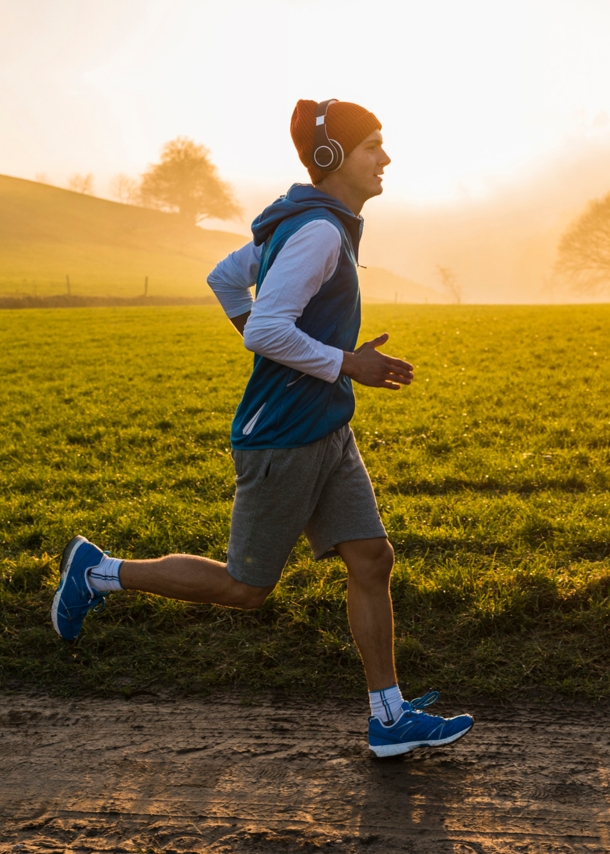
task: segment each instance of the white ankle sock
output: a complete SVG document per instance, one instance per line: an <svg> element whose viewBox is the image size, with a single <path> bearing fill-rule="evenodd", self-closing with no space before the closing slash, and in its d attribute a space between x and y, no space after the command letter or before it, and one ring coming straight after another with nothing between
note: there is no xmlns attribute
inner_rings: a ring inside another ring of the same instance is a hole
<svg viewBox="0 0 610 854"><path fill-rule="evenodd" d="M123 589L120 582L119 571L121 565L123 561L119 559L104 556L99 566L93 567L88 571L87 578L92 589L99 593L104 593Z"/></svg>
<svg viewBox="0 0 610 854"><path fill-rule="evenodd" d="M377 691L369 692L370 707L372 715L377 717L384 723L391 723L397 720L402 711L403 696L398 686L395 685L391 687Z"/></svg>

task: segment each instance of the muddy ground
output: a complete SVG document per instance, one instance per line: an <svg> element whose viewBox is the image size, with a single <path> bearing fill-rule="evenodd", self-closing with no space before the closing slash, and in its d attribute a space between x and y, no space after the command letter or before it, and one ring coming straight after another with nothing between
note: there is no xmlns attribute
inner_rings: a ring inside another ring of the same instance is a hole
<svg viewBox="0 0 610 854"><path fill-rule="evenodd" d="M372 760L364 739L366 710L362 704L322 706L265 702L249 707L233 697L210 700L174 700L155 697L64 700L18 694L0 697L0 852L211 852L225 854L236 852L411 852L415 854L530 854L534 852L610 852L610 711L566 704L469 705L476 717L475 729L464 739L443 749L417 751L402 759ZM440 707L444 713L465 711L457 703Z"/></svg>

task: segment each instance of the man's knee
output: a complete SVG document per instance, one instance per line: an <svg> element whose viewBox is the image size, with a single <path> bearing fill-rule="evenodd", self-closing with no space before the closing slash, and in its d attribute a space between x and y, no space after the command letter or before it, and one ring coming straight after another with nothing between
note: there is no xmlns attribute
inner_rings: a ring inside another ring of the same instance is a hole
<svg viewBox="0 0 610 854"><path fill-rule="evenodd" d="M371 553L369 557L371 573L380 580L389 579L394 565L394 552L393 548L387 539L383 539Z"/></svg>
<svg viewBox="0 0 610 854"><path fill-rule="evenodd" d="M384 538L376 538L371 540L354 541L348 544L341 544L337 549L347 564L348 571L353 575L368 581L388 582L394 563L394 551L388 540Z"/></svg>
<svg viewBox="0 0 610 854"><path fill-rule="evenodd" d="M235 607L247 610L260 608L264 603L274 587L258 587L242 583L236 581L232 597L232 603Z"/></svg>

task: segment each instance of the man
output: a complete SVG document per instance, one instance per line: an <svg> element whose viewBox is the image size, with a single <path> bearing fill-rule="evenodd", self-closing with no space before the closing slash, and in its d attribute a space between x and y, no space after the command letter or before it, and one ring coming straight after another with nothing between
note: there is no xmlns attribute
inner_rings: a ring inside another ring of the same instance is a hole
<svg viewBox="0 0 610 854"><path fill-rule="evenodd" d="M316 102L300 100L292 116L291 134L301 160L308 169L313 185L294 185L253 222L253 241L223 260L207 279L228 316L255 355L252 375L233 421L231 438L236 472L236 490L226 565L200 556L172 555L153 560L123 561L109 557L83 537L75 537L65 548L61 564L61 581L53 602L52 617L55 629L65 639L76 639L86 614L112 590L133 589L184 600L244 608L258 608L275 587L298 536L305 531L316 559L339 554L348 568L348 620L365 668L370 697L369 746L378 757L405 753L418 746L448 744L468 732L474 721L467 714L446 720L422 710L438 698L437 691L407 703L398 688L393 655L393 616L389 585L394 556L378 512L373 490L349 425L354 409L352 382L395 391L413 380L413 365L378 351L388 338L386 333L354 350L360 326L360 299L356 266L363 221L359 214L366 200L382 193L382 173L391 160L384 151L380 123L374 115L356 104L338 101ZM256 301L249 290L256 282Z"/></svg>

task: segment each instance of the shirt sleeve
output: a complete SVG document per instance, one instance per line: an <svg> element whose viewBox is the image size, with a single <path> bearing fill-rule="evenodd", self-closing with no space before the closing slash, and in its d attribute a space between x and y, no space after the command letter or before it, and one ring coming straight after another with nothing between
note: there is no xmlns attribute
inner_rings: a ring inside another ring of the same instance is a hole
<svg viewBox="0 0 610 854"><path fill-rule="evenodd" d="M256 281L260 264L262 246L254 246L252 241L238 250L230 254L214 268L207 278L207 282L219 301L223 309L230 319L250 311L253 304L251 289Z"/></svg>
<svg viewBox="0 0 610 854"><path fill-rule="evenodd" d="M244 342L247 349L284 365L332 383L339 377L343 357L343 351L312 338L294 325L307 305L336 270L341 250L341 236L336 226L326 220L313 220L305 225L289 238L279 253L261 285L244 330Z"/></svg>

